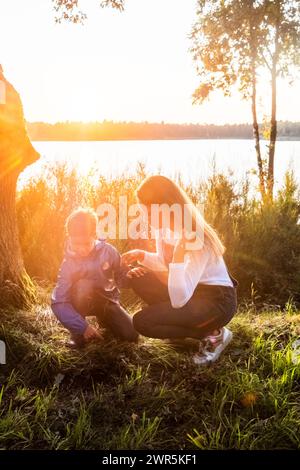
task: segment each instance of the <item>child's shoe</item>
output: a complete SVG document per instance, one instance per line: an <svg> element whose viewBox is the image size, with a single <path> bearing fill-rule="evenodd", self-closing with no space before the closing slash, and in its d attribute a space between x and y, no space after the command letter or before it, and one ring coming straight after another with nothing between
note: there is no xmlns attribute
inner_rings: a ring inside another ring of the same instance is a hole
<svg viewBox="0 0 300 470"><path fill-rule="evenodd" d="M85 340L83 336L84 335L71 335L70 339L66 342L66 346L72 349L80 349L84 347L85 345Z"/></svg>

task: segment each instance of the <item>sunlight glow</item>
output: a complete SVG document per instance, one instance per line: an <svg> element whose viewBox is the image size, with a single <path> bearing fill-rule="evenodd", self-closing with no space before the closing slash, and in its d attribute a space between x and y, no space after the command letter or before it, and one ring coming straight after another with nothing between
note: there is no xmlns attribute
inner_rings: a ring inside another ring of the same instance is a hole
<svg viewBox="0 0 300 470"><path fill-rule="evenodd" d="M7 77L21 93L27 120L53 122L68 120L73 121L98 121L107 120L124 121L225 123L250 122L251 118L250 103L242 101L236 90L232 98L225 98L218 92L206 103L200 106L192 106L192 94L199 84L189 48L191 44L188 36L195 18L196 0L131 0L126 3L125 11L121 13L108 8L101 9L97 0L81 0L82 8L89 16L84 25L55 24L51 0L11 0L1 2L0 33L1 54L0 59ZM278 120L300 120L299 104L296 99L300 94L300 84L290 86L287 81L279 80L278 89ZM268 76L259 90L259 112L261 118L269 109ZM18 31L18 41L14 31Z"/></svg>

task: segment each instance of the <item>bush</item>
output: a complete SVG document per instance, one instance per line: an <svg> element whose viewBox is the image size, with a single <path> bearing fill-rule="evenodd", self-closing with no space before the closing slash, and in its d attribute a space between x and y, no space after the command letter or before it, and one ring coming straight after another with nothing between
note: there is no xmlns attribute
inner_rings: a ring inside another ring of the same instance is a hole
<svg viewBox="0 0 300 470"><path fill-rule="evenodd" d="M250 183L246 179L241 185L234 181L232 173L226 175L215 173L202 185L184 187L196 203L200 201L205 203L205 217L219 233L226 247L225 259L231 272L238 279L240 299L250 299L257 303L275 303L283 306L291 298L300 303L300 198L298 188L292 173L287 173L284 185L272 202L262 204L256 195L251 195ZM81 205L96 208L101 203L108 202L118 207L118 199L120 195L128 195L128 205L135 202L135 190L145 176L144 166L140 164L134 176L126 175L113 179L106 179L94 170L84 177L78 175L75 169L71 169L66 165L48 166L42 174L31 179L28 184L18 192L17 211L22 249L27 270L32 277L54 283L63 254L64 242L64 226L66 218L74 208ZM144 241L116 240L111 242L122 252L135 246L148 248L154 243ZM179 175L178 182L184 186Z"/></svg>

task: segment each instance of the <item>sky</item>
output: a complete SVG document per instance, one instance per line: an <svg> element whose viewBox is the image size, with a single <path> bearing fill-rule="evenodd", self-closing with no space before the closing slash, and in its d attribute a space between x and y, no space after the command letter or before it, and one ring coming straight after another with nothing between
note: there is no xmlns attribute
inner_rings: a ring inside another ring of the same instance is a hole
<svg viewBox="0 0 300 470"><path fill-rule="evenodd" d="M0 0L0 60L7 78L19 91L23 101L25 116L28 121L100 121L104 120L127 121L213 123L217 124L251 122L251 108L249 102L242 101L237 91L231 98L224 98L219 91L204 105L192 105L192 94L199 82L189 49L191 43L188 37L195 18L196 0L127 0L125 11L121 13L110 8L100 9L98 0L80 0L82 8L89 16L84 25L55 24L52 0ZM278 88L278 120L300 121L300 84L289 85L287 81L280 80ZM266 77L260 91L258 110L261 117L268 111L270 99Z"/></svg>

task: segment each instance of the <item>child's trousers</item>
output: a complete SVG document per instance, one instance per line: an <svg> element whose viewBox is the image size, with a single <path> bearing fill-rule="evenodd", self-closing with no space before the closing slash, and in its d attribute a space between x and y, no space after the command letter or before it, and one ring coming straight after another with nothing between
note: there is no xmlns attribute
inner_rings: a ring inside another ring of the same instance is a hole
<svg viewBox="0 0 300 470"><path fill-rule="evenodd" d="M109 329L113 334L113 335L122 340L136 342L138 338L138 334L134 328L132 318L120 304L112 301L104 297L104 293L95 288L95 284L93 280L81 279L74 284L72 295L72 305L83 317L92 315L97 317L100 326Z"/></svg>

